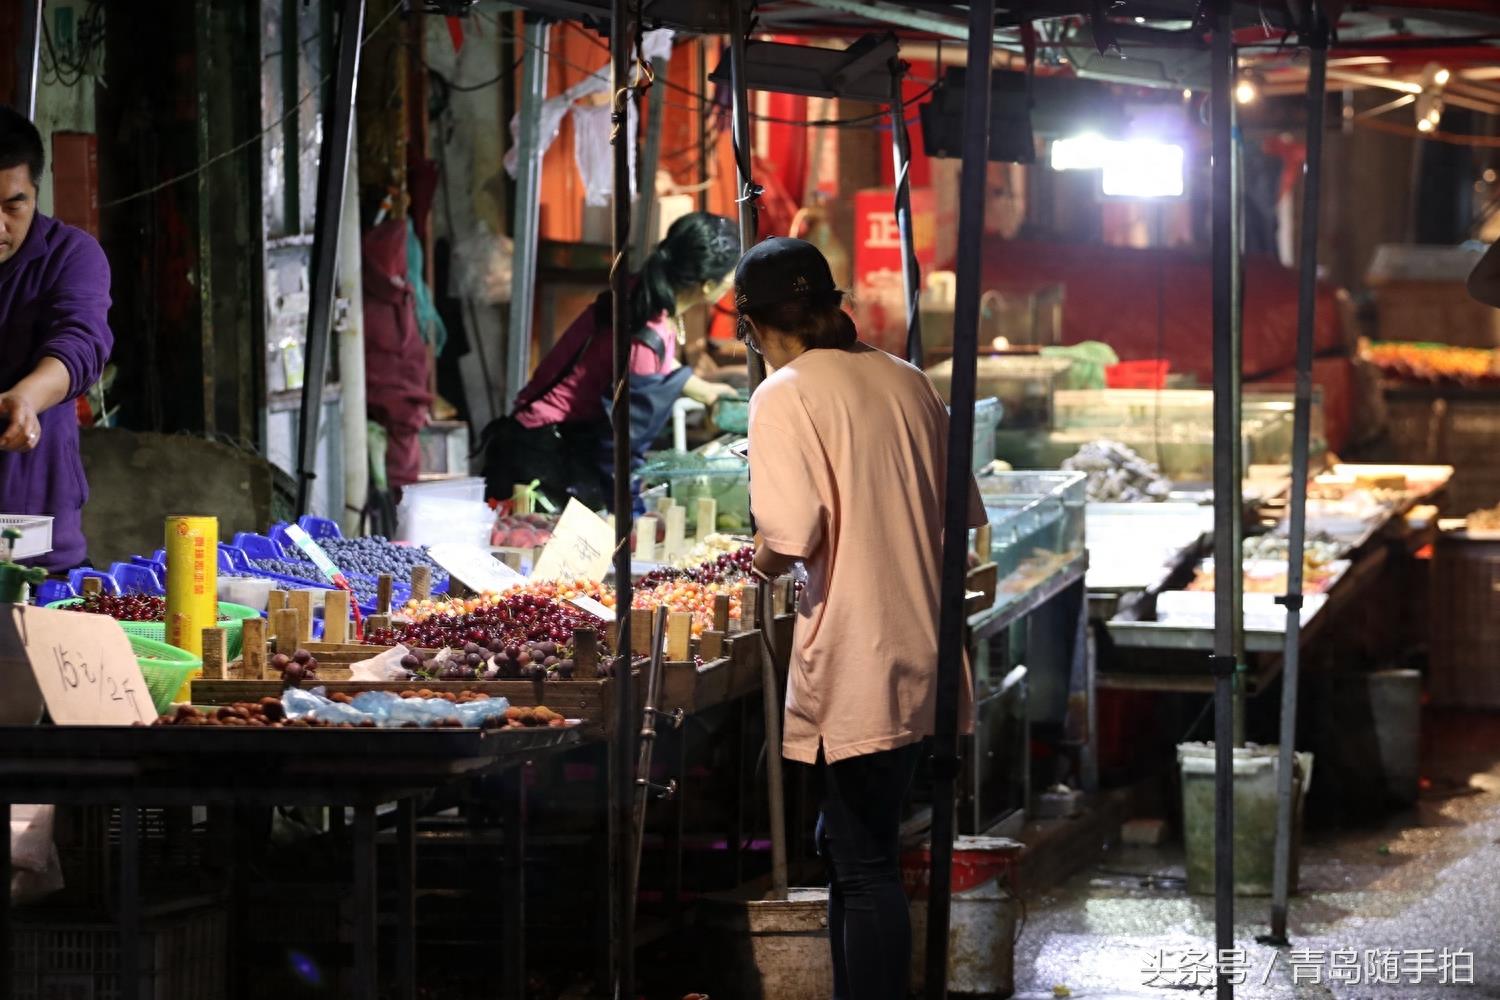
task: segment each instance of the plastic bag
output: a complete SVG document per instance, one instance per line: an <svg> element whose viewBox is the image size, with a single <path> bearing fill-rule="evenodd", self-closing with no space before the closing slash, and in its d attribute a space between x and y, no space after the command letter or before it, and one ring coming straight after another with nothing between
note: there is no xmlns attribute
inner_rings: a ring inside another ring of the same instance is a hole
<svg viewBox="0 0 1500 1000"><path fill-rule="evenodd" d="M453 249L453 266L450 271L449 292L455 297L490 305L505 303L511 300L513 280L514 244L509 237L492 233L483 226L456 242Z"/></svg>
<svg viewBox="0 0 1500 1000"><path fill-rule="evenodd" d="M607 105L581 105L573 108L575 162L584 183L586 206L602 207L610 204L613 191L613 152L610 142L612 109ZM636 195L635 168L636 136L638 115L633 104L628 107L627 120L627 138L632 198Z"/></svg>
<svg viewBox="0 0 1500 1000"><path fill-rule="evenodd" d="M50 805L16 805L11 807L11 854L13 870L9 891L12 902L31 902L61 890L64 885L59 859L54 841L55 807Z"/></svg>
<svg viewBox="0 0 1500 1000"><path fill-rule="evenodd" d="M378 682L403 681L409 678L409 673L401 664L401 660L411 652L405 645L398 644L372 658L351 664L351 681Z"/></svg>

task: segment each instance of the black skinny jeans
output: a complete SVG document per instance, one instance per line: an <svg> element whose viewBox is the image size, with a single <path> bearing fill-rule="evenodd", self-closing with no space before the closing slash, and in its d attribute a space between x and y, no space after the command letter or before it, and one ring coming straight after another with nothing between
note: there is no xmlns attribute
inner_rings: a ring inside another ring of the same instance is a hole
<svg viewBox="0 0 1500 1000"><path fill-rule="evenodd" d="M819 756L818 772L822 782L821 809L815 835L818 852L828 865L830 877L829 928L834 977L834 1000L902 1000L907 996L911 950L911 930L908 902L901 884L899 865L899 832L901 809L918 760L919 744L855 757L828 764Z"/></svg>

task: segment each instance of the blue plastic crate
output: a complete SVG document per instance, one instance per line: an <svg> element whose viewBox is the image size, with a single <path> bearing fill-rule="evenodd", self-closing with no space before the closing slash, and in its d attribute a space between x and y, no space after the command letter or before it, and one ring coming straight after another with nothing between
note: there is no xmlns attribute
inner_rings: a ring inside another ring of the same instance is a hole
<svg viewBox="0 0 1500 1000"><path fill-rule="evenodd" d="M239 549L250 559L282 559L286 558L286 553L278 543L268 536L247 532L241 532L235 535L232 546Z"/></svg>
<svg viewBox="0 0 1500 1000"><path fill-rule="evenodd" d="M129 563L117 562L110 567L110 573L125 593L137 593L155 596L165 596L165 590L162 580L154 568Z"/></svg>
<svg viewBox="0 0 1500 1000"><path fill-rule="evenodd" d="M320 540L328 538L341 539L342 535L341 530L335 521L310 515L304 515L298 519L298 524L313 540Z"/></svg>
<svg viewBox="0 0 1500 1000"><path fill-rule="evenodd" d="M34 603L43 607L61 600L76 599L79 595L68 582L60 580L45 580L34 588Z"/></svg>

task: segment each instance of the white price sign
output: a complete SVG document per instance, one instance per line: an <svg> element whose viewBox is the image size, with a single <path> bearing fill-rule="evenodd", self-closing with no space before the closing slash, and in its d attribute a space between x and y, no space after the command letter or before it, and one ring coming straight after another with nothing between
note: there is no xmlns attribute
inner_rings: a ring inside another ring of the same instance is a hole
<svg viewBox="0 0 1500 1000"><path fill-rule="evenodd" d="M63 725L128 725L155 720L153 701L127 636L118 623L107 616L16 605L0 607L0 664L11 670L30 670L53 722Z"/></svg>
<svg viewBox="0 0 1500 1000"><path fill-rule="evenodd" d="M554 530L552 537L539 556L530 577L538 581L584 579L593 582L601 581L609 568L615 540L613 530L608 523L575 499L570 499Z"/></svg>
<svg viewBox="0 0 1500 1000"><path fill-rule="evenodd" d="M451 577L458 580L470 589L480 593L488 592L499 593L526 582L526 577L476 546L459 543L440 543L429 547L428 553Z"/></svg>

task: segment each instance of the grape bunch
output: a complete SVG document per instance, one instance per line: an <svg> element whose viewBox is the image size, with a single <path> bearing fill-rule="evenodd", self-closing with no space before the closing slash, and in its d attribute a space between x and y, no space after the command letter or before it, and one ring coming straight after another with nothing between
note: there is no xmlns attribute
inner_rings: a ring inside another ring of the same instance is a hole
<svg viewBox="0 0 1500 1000"><path fill-rule="evenodd" d="M253 559L250 564L255 568L264 572L311 581L317 581L321 579L321 574L310 561L297 561L282 559Z"/></svg>
<svg viewBox="0 0 1500 1000"><path fill-rule="evenodd" d="M381 535L341 539L330 538L322 540L318 543L343 572L376 578L382 574L390 574L397 579L407 580L416 566L425 566L433 570L435 579L445 575L428 554L426 547L394 544Z"/></svg>
<svg viewBox="0 0 1500 1000"><path fill-rule="evenodd" d="M466 643L460 653L445 659L439 656L423 658L411 652L402 658L401 665L412 678L449 681L513 679L527 679L536 681L573 679L575 665L570 648L552 641L506 644L499 640L491 640L486 646L476 642Z"/></svg>
<svg viewBox="0 0 1500 1000"><path fill-rule="evenodd" d="M722 554L687 569L664 567L652 571L643 577L637 585L645 591L662 584L682 580L701 585L708 585L732 582L750 576L754 547L746 546L736 551Z"/></svg>
<svg viewBox="0 0 1500 1000"><path fill-rule="evenodd" d="M317 660L306 649L298 649L292 654L277 653L273 656L270 663L271 667L281 673L284 687L299 687L304 680L316 680Z"/></svg>

